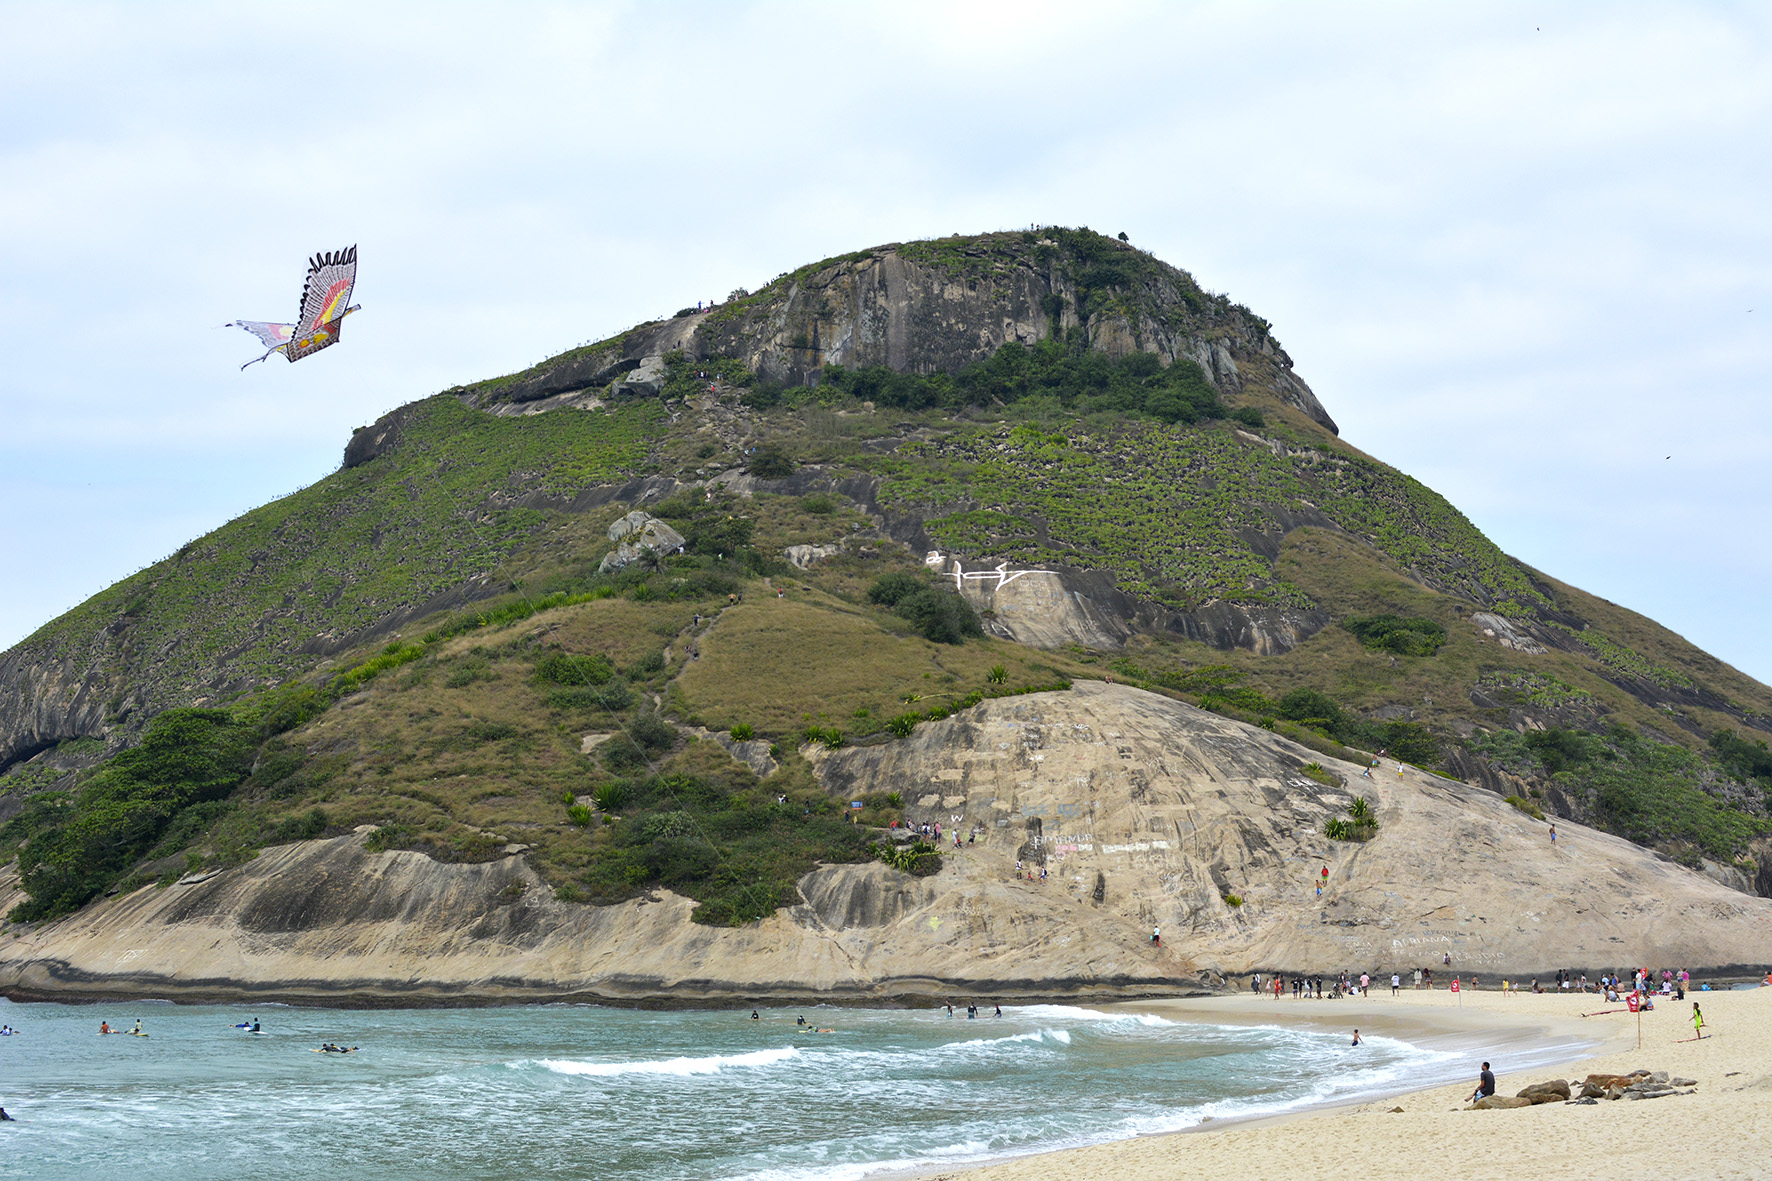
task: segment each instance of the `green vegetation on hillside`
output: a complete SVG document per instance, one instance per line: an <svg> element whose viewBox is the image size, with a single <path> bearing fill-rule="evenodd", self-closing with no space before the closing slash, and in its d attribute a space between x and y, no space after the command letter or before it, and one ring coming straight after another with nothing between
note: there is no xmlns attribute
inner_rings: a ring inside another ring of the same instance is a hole
<svg viewBox="0 0 1772 1181"><path fill-rule="evenodd" d="M117 754L76 791L33 795L22 813L0 830L0 839L18 846L21 884L30 897L11 916L21 920L51 918L74 911L115 882L142 857L180 849L227 808L226 799L251 772L261 734L224 710L174 709L155 717L138 746Z"/></svg>
<svg viewBox="0 0 1772 1181"><path fill-rule="evenodd" d="M1126 421L1099 434L1077 422L1057 431L1011 424L955 431L934 442L909 444L870 465L883 476L878 499L893 506L973 504L977 509L928 520L928 534L943 547L1035 564L1106 568L1124 591L1189 611L1215 599L1253 605L1309 607L1311 597L1281 577L1250 539L1271 529L1275 511L1306 517L1320 513L1399 562L1499 610L1520 611L1543 598L1523 573L1446 502L1406 476L1361 457L1326 448L1288 449L1283 456L1221 427L1185 427Z"/></svg>
<svg viewBox="0 0 1772 1181"><path fill-rule="evenodd" d="M1000 347L989 359L977 362L952 375L900 373L879 364L850 370L836 364L823 369L820 384L851 398L893 408L914 410L1014 404L1035 397L1051 398L1067 411L1082 414L1113 412L1148 416L1167 423L1190 423L1226 415L1217 393L1197 364L1184 358L1166 366L1154 353L1132 353L1114 362L1078 339L1069 342L1047 339L1029 348L1013 341Z"/></svg>
<svg viewBox="0 0 1772 1181"><path fill-rule="evenodd" d="M1358 638L1365 647L1376 650L1385 650L1408 656L1433 656L1446 640L1445 628L1430 620L1415 618L1406 619L1389 613L1370 617L1345 620L1343 625Z"/></svg>
<svg viewBox="0 0 1772 1181"><path fill-rule="evenodd" d="M1633 841L1672 849L1694 865L1700 854L1728 863L1745 854L1749 840L1772 831L1772 822L1731 809L1702 789L1706 763L1694 750L1650 739L1627 727L1613 726L1600 734L1558 729L1520 733L1503 729L1478 736L1470 746L1494 765L1517 774L1541 776L1588 808L1597 825Z"/></svg>
<svg viewBox="0 0 1772 1181"><path fill-rule="evenodd" d="M395 453L336 473L308 488L249 512L181 548L177 554L103 591L24 642L48 658L75 657L116 628L124 654L127 686L112 705L118 711L131 696L149 706L187 694L192 685L228 683L241 687L278 683L307 665L296 654L319 636L347 636L489 573L545 525L546 514L518 503L533 494L569 497L585 486L642 470L651 436L665 416L655 401L606 410L505 419L469 410L452 398L438 397L409 406Z"/></svg>

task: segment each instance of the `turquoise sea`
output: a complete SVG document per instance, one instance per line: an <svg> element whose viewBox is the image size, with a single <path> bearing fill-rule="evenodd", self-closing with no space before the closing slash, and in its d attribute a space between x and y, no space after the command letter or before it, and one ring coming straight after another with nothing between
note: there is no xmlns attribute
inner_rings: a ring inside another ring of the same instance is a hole
<svg viewBox="0 0 1772 1181"><path fill-rule="evenodd" d="M786 1009L654 1012L567 1005L445 1010L354 1010L192 1007L150 1002L74 1006L0 1003L0 1022L21 1032L0 1040L0 1103L19 1122L0 1124L0 1177L193 1181L261 1175L285 1178L632 1178L638 1181L727 1178L821 1181L1070 1146L1435 1083L1471 1074L1470 1054L1371 1037L1356 1050L1342 1034L1197 1024L1066 1006L1006 1006L1001 1017L938 1010ZM97 1036L100 1020L127 1029L139 1018L150 1037ZM314 1052L325 1041L361 1048L347 1055ZM253 1017L263 1025L257 1036L230 1027Z"/></svg>

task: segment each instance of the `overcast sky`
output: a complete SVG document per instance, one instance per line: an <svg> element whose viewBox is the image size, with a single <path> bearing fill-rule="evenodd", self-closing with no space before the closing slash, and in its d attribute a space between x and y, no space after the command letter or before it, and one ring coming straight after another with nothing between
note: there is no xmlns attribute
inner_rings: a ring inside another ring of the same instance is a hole
<svg viewBox="0 0 1772 1181"><path fill-rule="evenodd" d="M1759 679L1771 681L1772 437L1766 395L1772 313L1772 6L964 3L923 4L0 4L0 646L11 644L100 589L240 513L333 471L352 428L447 386L503 372L821 257L894 240L1053 222L1128 233L1134 242L1264 315L1351 442L1438 489L1511 555L1658 620ZM340 346L301 362L237 367L258 349L228 318L293 319L307 255L359 243L358 314Z"/></svg>

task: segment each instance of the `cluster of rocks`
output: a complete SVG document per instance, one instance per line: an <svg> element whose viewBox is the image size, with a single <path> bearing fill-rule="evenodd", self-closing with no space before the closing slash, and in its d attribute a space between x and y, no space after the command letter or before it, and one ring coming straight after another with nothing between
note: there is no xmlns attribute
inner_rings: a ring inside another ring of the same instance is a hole
<svg viewBox="0 0 1772 1181"><path fill-rule="evenodd" d="M1689 1094L1696 1085L1696 1080L1672 1077L1665 1071L1638 1070L1625 1075L1591 1074L1579 1083L1558 1079L1532 1084L1513 1096L1493 1095L1479 1099L1471 1105L1471 1110L1512 1109L1552 1102L1592 1104L1605 1100L1656 1098L1676 1094Z"/></svg>
<svg viewBox="0 0 1772 1181"><path fill-rule="evenodd" d="M603 558L598 569L600 574L622 568L637 560L645 550L652 550L662 555L680 552L686 543L684 537L666 523L640 510L634 510L614 522L607 530L609 540L617 542L617 547Z"/></svg>

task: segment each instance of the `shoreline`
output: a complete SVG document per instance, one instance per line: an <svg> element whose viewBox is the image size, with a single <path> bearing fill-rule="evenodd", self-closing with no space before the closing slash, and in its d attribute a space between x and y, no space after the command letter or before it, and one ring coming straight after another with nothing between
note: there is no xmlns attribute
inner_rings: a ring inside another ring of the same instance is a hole
<svg viewBox="0 0 1772 1181"><path fill-rule="evenodd" d="M1636 1018L1590 994L1467 992L1457 1001L1447 993L1410 990L1394 998L1384 993L1336 1002L1262 998L1252 995L1114 1003L1101 1008L1201 1023L1259 1025L1369 1033L1470 1055L1468 1078L1303 1105L1286 1112L1205 1121L1186 1129L976 1162L869 1174L880 1181L1048 1181L1052 1178L1170 1181L1226 1169L1290 1175L1303 1165L1313 1177L1362 1181L1377 1171L1447 1169L1458 1159L1481 1159L1483 1176L1529 1171L1533 1176L1578 1178L1646 1167L1666 1176L1759 1177L1757 1161L1772 1159L1772 988L1688 993L1686 1002L1670 1001L1641 1016L1641 1049ZM1494 1062L1498 1094L1509 1095L1534 1082L1643 1068L1696 1079L1695 1093L1647 1102L1550 1103L1522 1109L1472 1112L1464 1106L1481 1060ZM1695 1000L1705 1008L1707 1037L1690 1041L1690 1005ZM1539 1043L1542 1054L1519 1053Z"/></svg>

